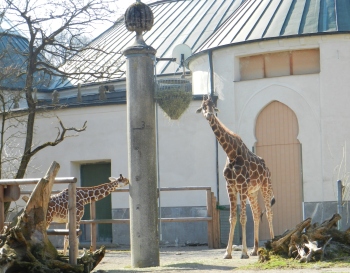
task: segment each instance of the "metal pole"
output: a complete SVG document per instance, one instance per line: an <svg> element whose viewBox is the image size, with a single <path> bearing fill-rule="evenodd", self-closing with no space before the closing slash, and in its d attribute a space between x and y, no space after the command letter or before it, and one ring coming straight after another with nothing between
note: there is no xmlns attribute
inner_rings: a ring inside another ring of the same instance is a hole
<svg viewBox="0 0 350 273"><path fill-rule="evenodd" d="M127 128L128 150L128 165L130 184L130 228L131 260L133 267L144 267L159 266L159 254L157 184L156 145L156 128L154 90L154 63L156 50L145 44L136 44L124 50L123 54L126 56L126 62L127 112Z"/></svg>
<svg viewBox="0 0 350 273"><path fill-rule="evenodd" d="M159 240L162 241L162 225L161 220L162 216L161 211L161 202L160 187L161 187L160 183L160 179L159 152L159 138L158 115L158 105L156 105L156 139L157 157L157 170L158 188L158 211L159 217L158 215L159 221L158 225L159 229Z"/></svg>
<svg viewBox="0 0 350 273"><path fill-rule="evenodd" d="M343 214L342 201L342 188L343 190L342 182L343 181L339 180L337 182L338 199L338 207L337 205L338 211L338 213L342 218L343 216L342 212ZM341 218L338 222L338 230L341 230L342 228L342 220Z"/></svg>

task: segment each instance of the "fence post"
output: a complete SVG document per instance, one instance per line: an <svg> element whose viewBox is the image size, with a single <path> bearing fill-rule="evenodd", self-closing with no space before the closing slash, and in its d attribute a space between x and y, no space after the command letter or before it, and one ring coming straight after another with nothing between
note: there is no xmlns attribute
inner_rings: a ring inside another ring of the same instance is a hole
<svg viewBox="0 0 350 273"><path fill-rule="evenodd" d="M2 232L4 227L5 220L4 207L4 186L0 185L0 232Z"/></svg>
<svg viewBox="0 0 350 273"><path fill-rule="evenodd" d="M211 190L207 190L207 215L208 217L213 217L213 213L212 201L212 197ZM209 248L213 248L213 222L213 219L208 221L208 246Z"/></svg>
<svg viewBox="0 0 350 273"><path fill-rule="evenodd" d="M96 223L92 222L94 223L91 223L91 247L93 251L95 251L97 246L96 247L97 234ZM91 220L95 220L96 218L96 203L97 202L93 201L90 204L90 216Z"/></svg>
<svg viewBox="0 0 350 273"><path fill-rule="evenodd" d="M342 181L340 180L337 181L338 197L338 214L342 217L343 217L342 212L343 212L342 203L342 192L343 188ZM338 222L338 230L341 230L342 228L342 220L341 218Z"/></svg>
<svg viewBox="0 0 350 273"><path fill-rule="evenodd" d="M69 263L73 265L77 265L78 251L78 246L77 235L76 228L77 230L76 219L76 184L74 183L69 183L68 188L68 212L69 222L68 227L69 225L69 246L70 244L69 253Z"/></svg>
<svg viewBox="0 0 350 273"><path fill-rule="evenodd" d="M213 229L213 248L216 249L220 248L220 228L218 214L216 196L215 198L213 191L212 194L212 209Z"/></svg>

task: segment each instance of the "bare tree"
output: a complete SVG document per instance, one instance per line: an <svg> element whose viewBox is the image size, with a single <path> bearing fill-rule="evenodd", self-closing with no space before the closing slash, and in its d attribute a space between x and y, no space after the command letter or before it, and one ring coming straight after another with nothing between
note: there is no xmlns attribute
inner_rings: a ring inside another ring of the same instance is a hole
<svg viewBox="0 0 350 273"><path fill-rule="evenodd" d="M39 85L39 88L48 88L53 79L59 78L63 79L80 77L82 73L86 73L97 78L107 75L102 68L97 68L84 72L69 72L69 67L72 62L86 62L96 57L101 49L90 46L85 47L81 47L81 42L95 22L111 18L112 11L110 9L112 1L104 0L64 0L60 1L48 0L5 0L6 6L5 16L12 18L11 21L14 27L22 29L28 33L28 51L23 53L26 57L25 64L27 64L19 76L25 75L23 90L28 107L27 130L24 151L20 165L17 173L16 178L22 178L25 172L30 159L38 150L32 148L33 132L37 104L33 97L33 89ZM96 50L96 54L77 60L70 60L66 58L77 53L92 48ZM55 142L41 146L56 145L58 141L62 141L62 136ZM54 57L54 62L49 61Z"/></svg>
<svg viewBox="0 0 350 273"><path fill-rule="evenodd" d="M117 6L114 0L3 0L0 4L0 44L7 44L16 39L20 39L22 48L0 48L0 111L0 178L3 178L3 171L10 161L16 161L14 178L23 178L26 172L32 157L48 146L56 146L66 138L86 130L86 121L80 128L72 127L67 127L58 119L59 128L55 139L33 144L36 115L43 111L43 105L39 105L36 96L36 90L50 90L53 85L59 81L79 79L85 75L99 79L109 77L113 64L108 64L108 67L96 66L84 71L71 68L97 59L103 53L103 48L99 48L92 43L86 45L86 37L90 37L95 23L103 21L110 21L114 19L114 10ZM11 229L0 237L1 245L10 249L12 244L9 240L17 240L20 229ZM41 272L52 272L46 263ZM8 22L6 29L2 28L5 17ZM22 240L17 242L27 248L25 241ZM40 223L46 214L46 212L38 218ZM12 157L7 157L7 162L3 160L7 154L12 154ZM94 54L83 54L87 51L93 50ZM6 205L6 212L10 205L9 201ZM42 228L36 231L45 232ZM16 130L22 126L23 130ZM53 256L58 257L54 251ZM16 143L19 138L21 143ZM16 232L16 236L10 237Z"/></svg>
<svg viewBox="0 0 350 273"><path fill-rule="evenodd" d="M35 118L39 109L38 104L33 94L34 89L46 90L52 85L54 81L78 79L84 74L97 78L109 78L109 68L94 66L87 71L71 70L70 67L75 67L98 58L104 50L91 44L83 47L86 42L86 37L91 36L91 32L95 23L113 19L114 10L111 8L116 8L115 1L107 0L63 0L59 1L51 0L4 0L1 5L0 17L10 18L10 26L7 30L0 33L0 39L8 38L10 34L15 36L19 29L27 36L27 49L15 52L21 65L12 68L11 82L2 87L2 90L12 88L14 81L20 83L16 90L25 100L27 108L25 109L26 119L26 132L24 132L24 147L19 163L15 178L23 178L31 158L38 152L48 146L54 146L63 141L68 132L80 132L86 129L86 123L80 128L67 128L60 122L61 129L56 139L36 146L33 145ZM93 49L95 53L85 56L82 52ZM3 122L7 115L3 113ZM79 58L71 58L76 56L79 52ZM7 105L7 109L14 108ZM12 110L11 117L15 116ZM5 61L6 56L2 56Z"/></svg>

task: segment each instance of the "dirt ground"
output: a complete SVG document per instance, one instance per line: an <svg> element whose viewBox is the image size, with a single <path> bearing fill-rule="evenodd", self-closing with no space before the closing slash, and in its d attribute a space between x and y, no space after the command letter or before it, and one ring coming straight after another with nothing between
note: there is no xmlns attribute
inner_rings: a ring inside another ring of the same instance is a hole
<svg viewBox="0 0 350 273"><path fill-rule="evenodd" d="M135 272L161 272L170 273L189 272L194 273L199 272L222 273L233 272L254 273L258 270L243 270L239 267L252 263L256 263L259 259L256 257L251 257L248 259L240 259L240 251L234 251L232 260L226 260L222 258L226 249L209 249L205 246L201 246L197 247L168 247L160 248L160 267L142 268L131 268L131 256L130 251L123 251L107 249L105 256L100 263L92 272L97 273L109 273L126 272L130 273ZM316 267L312 269L303 269L283 270L279 269L275 270L266 270L262 272L275 273L281 272L286 273L303 273L312 272L316 273L343 272L350 272L350 268L318 268Z"/></svg>

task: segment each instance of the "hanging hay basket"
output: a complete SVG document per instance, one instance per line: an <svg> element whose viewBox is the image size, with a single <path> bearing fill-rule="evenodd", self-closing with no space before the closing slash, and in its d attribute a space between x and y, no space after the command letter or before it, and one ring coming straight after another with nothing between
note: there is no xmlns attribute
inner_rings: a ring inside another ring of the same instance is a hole
<svg viewBox="0 0 350 273"><path fill-rule="evenodd" d="M179 119L189 106L192 99L192 86L190 81L185 79L167 78L169 79L160 79L157 81L156 92L155 97L159 105L166 114L170 119L175 120Z"/></svg>

